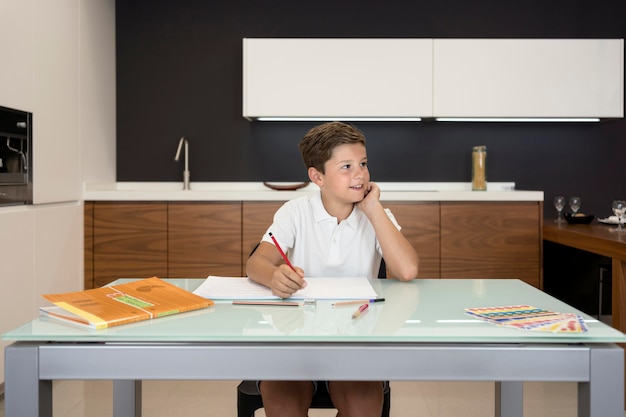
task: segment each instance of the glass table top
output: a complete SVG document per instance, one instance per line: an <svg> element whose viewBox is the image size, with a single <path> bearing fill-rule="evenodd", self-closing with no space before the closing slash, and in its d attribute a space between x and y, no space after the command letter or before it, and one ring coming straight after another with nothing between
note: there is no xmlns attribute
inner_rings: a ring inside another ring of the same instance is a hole
<svg viewBox="0 0 626 417"><path fill-rule="evenodd" d="M96 330L42 316L4 334L2 339L18 341L99 342L226 342L303 342L458 343L626 343L626 335L521 281L508 279L419 279L409 282L382 279L371 282L379 297L385 297L385 302L371 303L366 313L355 319L351 317L359 305L333 307L333 300L317 300L314 305L301 305L297 307L234 305L229 301L217 301L211 308L106 329ZM528 305L563 313L576 313L582 315L589 330L583 333L558 333L531 331L507 328L482 321L467 314L465 308L505 306L509 305ZM167 279L190 291L194 290L204 279Z"/></svg>

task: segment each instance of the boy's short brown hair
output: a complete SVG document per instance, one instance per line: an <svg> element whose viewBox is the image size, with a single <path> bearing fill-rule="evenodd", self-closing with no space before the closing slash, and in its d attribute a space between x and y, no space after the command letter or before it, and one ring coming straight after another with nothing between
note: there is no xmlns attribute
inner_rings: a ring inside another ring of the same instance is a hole
<svg viewBox="0 0 626 417"><path fill-rule="evenodd" d="M324 168L325 162L331 158L333 149L338 146L344 144L360 144L365 146L365 136L360 130L353 126L342 122L329 122L315 127L308 131L304 137L300 141L298 146L305 165L308 168L312 167L316 168L319 172L324 173Z"/></svg>

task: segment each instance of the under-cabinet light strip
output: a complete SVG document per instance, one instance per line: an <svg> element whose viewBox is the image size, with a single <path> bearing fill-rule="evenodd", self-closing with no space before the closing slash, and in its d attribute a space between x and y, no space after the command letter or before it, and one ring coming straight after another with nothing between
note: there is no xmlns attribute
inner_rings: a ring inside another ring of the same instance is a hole
<svg viewBox="0 0 626 417"><path fill-rule="evenodd" d="M260 121L365 121L384 121L413 122L417 122L421 121L421 118L415 117L258 117L257 120Z"/></svg>
<svg viewBox="0 0 626 417"><path fill-rule="evenodd" d="M486 118L450 117L443 118L436 118L435 121L448 122L598 122L601 120L598 118L526 118L521 117L519 118Z"/></svg>
<svg viewBox="0 0 626 417"><path fill-rule="evenodd" d="M416 117L259 117L255 120L262 121L274 121L287 122L310 121L347 121L370 122L417 122L422 121L422 118ZM496 118L489 118L485 117L481 118L469 117L443 117L434 119L441 122L566 122L599 122L601 118L537 118L528 117L512 118L508 117Z"/></svg>

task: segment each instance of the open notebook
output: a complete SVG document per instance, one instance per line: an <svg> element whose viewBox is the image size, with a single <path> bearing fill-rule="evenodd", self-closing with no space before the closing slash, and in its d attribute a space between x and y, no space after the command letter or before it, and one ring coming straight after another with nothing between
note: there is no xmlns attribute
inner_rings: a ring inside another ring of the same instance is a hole
<svg viewBox="0 0 626 417"><path fill-rule="evenodd" d="M309 299L366 299L375 298L377 295L370 282L366 277L306 277L307 287L295 293L290 299L300 300ZM246 277L229 277L209 276L193 293L211 300L246 300L281 299L272 294L270 289L253 281Z"/></svg>

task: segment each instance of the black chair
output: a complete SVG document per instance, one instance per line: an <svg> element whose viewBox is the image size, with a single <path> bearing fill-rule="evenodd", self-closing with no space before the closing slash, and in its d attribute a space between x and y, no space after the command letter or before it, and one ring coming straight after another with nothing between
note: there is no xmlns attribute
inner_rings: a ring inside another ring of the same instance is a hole
<svg viewBox="0 0 626 417"><path fill-rule="evenodd" d="M251 380L244 380L237 386L237 417L254 417L255 411L263 407L262 397L257 387L257 381ZM320 382L316 392L313 396L310 408L327 409L335 408L333 404L328 391L324 382ZM381 417L389 417L390 411L390 388L388 383L385 384L383 407ZM381 260L381 265L379 271L379 279L386 279L386 266L384 260ZM252 255L258 246L257 244L251 253Z"/></svg>

